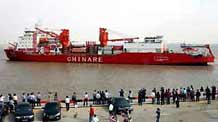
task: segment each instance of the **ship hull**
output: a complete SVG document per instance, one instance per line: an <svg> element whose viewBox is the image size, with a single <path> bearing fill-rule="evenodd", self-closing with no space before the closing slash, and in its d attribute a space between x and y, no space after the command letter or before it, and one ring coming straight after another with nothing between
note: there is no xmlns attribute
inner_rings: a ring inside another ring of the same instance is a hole
<svg viewBox="0 0 218 122"><path fill-rule="evenodd" d="M21 51L15 51L11 49L6 49L4 50L9 60L14 61L24 61L45 62L56 62L77 63L89 63L110 64L126 64L157 65L206 65L210 62L214 62L214 57L212 56L206 56L208 57L200 56L194 56L188 55L184 53L126 53L124 52L119 54L109 55L94 55L83 53L62 54L60 55L45 55L34 53L25 53Z"/></svg>

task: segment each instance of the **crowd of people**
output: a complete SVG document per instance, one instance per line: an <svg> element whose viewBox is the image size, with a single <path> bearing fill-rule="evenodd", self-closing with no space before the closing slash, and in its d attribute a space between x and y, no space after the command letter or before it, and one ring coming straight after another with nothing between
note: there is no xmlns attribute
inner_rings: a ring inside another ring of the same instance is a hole
<svg viewBox="0 0 218 122"><path fill-rule="evenodd" d="M202 99L207 100L208 105L209 103L210 105L211 101L216 99L217 90L216 86L208 87L208 86L204 88L202 85L200 88L195 88L191 85L187 87L173 88L167 88L161 87L158 91L155 87L151 90L150 94L147 94L147 89L143 88L137 91L139 92L134 94L137 96L135 97L134 98L133 91L129 90L125 95L125 93L124 89L120 89L118 93L118 97L123 97L129 100L130 103L137 100L138 101L138 105L141 105L147 101L147 99L151 99L151 103L154 104L162 105L167 104L176 104L177 109L178 108L180 102L193 101L199 102ZM70 104L73 102L75 108L78 107L77 102L83 102L83 106L90 106L91 104L96 105L104 105L109 104L109 100L112 96L110 92L107 90L101 91L103 90L94 90L92 94L88 94L88 92L84 92L82 99L78 99L77 94L76 92L73 92L72 96L66 96L64 100L61 101L66 103L66 109L68 112L70 108ZM4 102L7 103L9 107L9 111L13 111L15 107L18 102L27 102L31 104L33 108L36 106L41 106L41 101L42 97L40 92L35 93L34 92L30 93L23 93L19 97L16 93L4 95L0 94L0 102ZM48 100L52 100L52 99L56 101L60 99L58 99L58 94L56 91L53 95L53 93L49 92L48 95ZM92 122L94 117L96 121L98 120L97 115L95 115L93 107L91 105L92 111L90 108L91 113L90 114L91 118L90 121ZM109 106L109 114L112 121L116 119L116 117L110 110L110 109L114 107ZM159 114L159 110L158 109L157 114ZM124 115L129 115L127 114L122 115L125 117Z"/></svg>
<svg viewBox="0 0 218 122"><path fill-rule="evenodd" d="M98 91L94 90L93 95L93 104L107 104L108 100L111 98L111 94L107 91L109 90L102 91Z"/></svg>
<svg viewBox="0 0 218 122"><path fill-rule="evenodd" d="M17 103L22 101L23 102L27 102L31 104L33 108L36 106L41 106L41 95L39 91L37 94L34 94L34 92L30 93L23 93L19 98L16 93L12 94L9 93L9 94L5 96L1 94L0 97L0 102L4 102L8 105L9 109L9 111L14 111L15 107L17 104Z"/></svg>
<svg viewBox="0 0 218 122"><path fill-rule="evenodd" d="M134 99L138 99L138 104L142 106L142 103L146 102L146 99L152 99L152 104L160 104L162 105L167 104L176 103L176 101L183 101L181 102L190 101L199 101L199 100L204 98L208 100L208 104L210 104L210 99L214 100L217 93L217 91L216 86L208 87L208 85L205 89L202 85L199 89L195 89L192 85L187 87L173 88L167 88L161 87L159 91L155 88L151 90L150 94L147 94L147 89L143 88L139 90L136 97L133 97L133 91L129 90L127 96L125 96L125 92L124 89L120 89L119 93L118 91L120 97L124 97L128 99L132 103ZM94 90L91 97L91 95L87 93L89 92L84 92L84 96L80 99L77 98L77 96L76 92L73 92L72 97L68 96L67 96L69 100L74 102L81 101L82 101L84 106L88 106L90 101L93 101L92 105L93 104L97 105L102 104L108 104L108 100L112 97L111 93L107 90L104 91L100 90ZM17 104L18 100L24 102L29 102L33 107L36 106L40 106L42 97L39 91L36 95L33 91L32 93L24 93L18 97L16 93L12 94L9 94L5 96L1 94L0 95L0 101L3 101L13 105ZM57 92L56 91L53 95L53 100L58 100ZM48 92L48 99L52 100L52 93Z"/></svg>
<svg viewBox="0 0 218 122"><path fill-rule="evenodd" d="M143 88L139 90L136 97L133 97L133 91L129 90L126 97L124 89L120 89L119 93L118 91L120 97L124 97L128 99L132 103L134 99L138 99L138 104L142 106L142 103L146 102L146 99L152 99L152 104L159 104L163 105L165 104L176 103L176 100L183 101L183 102L188 101L198 101L203 98L207 99L209 104L211 99L214 100L217 93L217 91L216 86L208 87L208 86L205 88L202 86L196 90L192 85L187 87L173 88L167 88L161 87L159 91L155 88L151 90L150 94L147 94L147 89ZM84 106L88 106L90 104L87 102L93 101L92 105L93 104L97 105L102 104L108 104L107 101L112 97L111 93L107 90L103 91L99 90L100 91L94 90L91 97L91 95L87 93L89 92L84 92L84 96L80 99L78 99L76 92L73 92L72 97L68 96L67 97L71 100L75 102L80 101L82 101ZM18 97L16 93L12 94L4 95L0 94L0 101L2 101L10 103L17 104L18 100L24 102L29 102L33 107L36 106L40 106L42 95L38 91L36 95L33 91L32 93L24 93ZM52 93L48 92L48 99L53 100L58 100L58 96L56 91L54 94L52 99Z"/></svg>
<svg viewBox="0 0 218 122"><path fill-rule="evenodd" d="M184 102L189 101L195 101L197 102L201 100L199 99L206 99L208 104L210 104L212 98L213 101L216 97L217 92L216 90L216 86L212 86L211 88L207 86L205 89L202 85L200 88L196 89L191 85L191 86L186 87L182 87L178 89L175 88L171 89L166 89L163 87L158 91L154 88L151 93L150 97L152 98L152 104L156 103L157 104L162 104L160 105L175 103L177 104L177 107L179 107L179 103L180 101Z"/></svg>

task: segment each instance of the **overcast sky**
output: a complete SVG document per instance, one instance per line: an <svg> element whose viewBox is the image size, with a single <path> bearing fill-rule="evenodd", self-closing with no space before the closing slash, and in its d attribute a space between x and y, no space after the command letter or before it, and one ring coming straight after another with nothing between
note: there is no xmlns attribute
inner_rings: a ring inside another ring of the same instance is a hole
<svg viewBox="0 0 218 122"><path fill-rule="evenodd" d="M36 22L40 21L44 27L55 28L70 28L71 40L75 41L98 40L98 32L99 27L105 27L118 32L131 36L138 36L142 38L146 36L160 35L164 35L164 39L170 42L204 43L218 43L218 0L77 0L5 0L0 0L0 42L16 40L19 35L21 35L26 27L33 27ZM113 36L114 35L110 33L109 38Z"/></svg>

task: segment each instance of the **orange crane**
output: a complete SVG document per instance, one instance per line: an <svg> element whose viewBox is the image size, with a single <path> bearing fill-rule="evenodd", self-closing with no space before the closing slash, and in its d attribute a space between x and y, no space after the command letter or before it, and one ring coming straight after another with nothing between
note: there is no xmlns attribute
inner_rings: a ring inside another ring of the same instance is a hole
<svg viewBox="0 0 218 122"><path fill-rule="evenodd" d="M36 27L35 29L50 36L58 39L59 37L59 35L55 33L50 31L46 31Z"/></svg>
<svg viewBox="0 0 218 122"><path fill-rule="evenodd" d="M50 36L55 38L56 39L60 40L63 47L64 48L68 48L70 45L69 34L69 30L67 29L62 29L60 30L61 32L59 35L55 33L50 31L46 31L36 27L35 29Z"/></svg>
<svg viewBox="0 0 218 122"><path fill-rule="evenodd" d="M100 28L99 31L99 38L100 44L102 47L107 46L107 42L110 41L114 42L117 41L126 41L131 42L135 39L139 39L139 37L127 38L113 39L108 39L108 33L106 28Z"/></svg>

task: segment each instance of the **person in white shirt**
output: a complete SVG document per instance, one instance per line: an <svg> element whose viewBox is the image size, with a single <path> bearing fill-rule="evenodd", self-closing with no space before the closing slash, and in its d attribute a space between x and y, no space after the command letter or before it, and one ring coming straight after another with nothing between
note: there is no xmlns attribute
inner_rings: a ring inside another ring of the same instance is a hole
<svg viewBox="0 0 218 122"><path fill-rule="evenodd" d="M99 92L99 90L96 94L97 104L100 104L101 100L101 98L100 100L101 96Z"/></svg>
<svg viewBox="0 0 218 122"><path fill-rule="evenodd" d="M18 98L16 94L13 94L13 96L14 104L17 105L18 99Z"/></svg>
<svg viewBox="0 0 218 122"><path fill-rule="evenodd" d="M83 104L84 106L88 106L88 104L89 96L87 92L85 92L84 99L84 103Z"/></svg>
<svg viewBox="0 0 218 122"><path fill-rule="evenodd" d="M27 101L27 97L25 93L23 93L21 97L22 98L22 102L26 102Z"/></svg>
<svg viewBox="0 0 218 122"><path fill-rule="evenodd" d="M36 97L33 92L30 94L30 104L31 102L33 109L35 107L36 99Z"/></svg>
<svg viewBox="0 0 218 122"><path fill-rule="evenodd" d="M67 96L66 95L65 101L66 107L66 111L69 111L70 107L70 98Z"/></svg>
<svg viewBox="0 0 218 122"><path fill-rule="evenodd" d="M0 98L0 102L4 102L4 97L1 93Z"/></svg>
<svg viewBox="0 0 218 122"><path fill-rule="evenodd" d="M152 104L156 103L155 102L155 92L153 90L151 93L152 100Z"/></svg>
<svg viewBox="0 0 218 122"><path fill-rule="evenodd" d="M0 102L4 102L4 98L5 98L1 93L0 98Z"/></svg>
<svg viewBox="0 0 218 122"><path fill-rule="evenodd" d="M106 90L105 91L105 96L107 104L110 97L110 93Z"/></svg>

